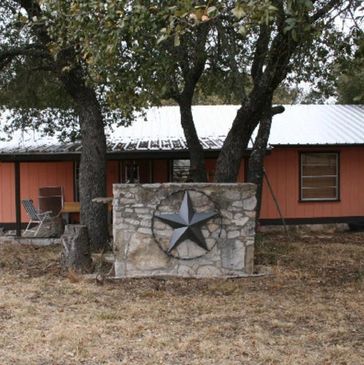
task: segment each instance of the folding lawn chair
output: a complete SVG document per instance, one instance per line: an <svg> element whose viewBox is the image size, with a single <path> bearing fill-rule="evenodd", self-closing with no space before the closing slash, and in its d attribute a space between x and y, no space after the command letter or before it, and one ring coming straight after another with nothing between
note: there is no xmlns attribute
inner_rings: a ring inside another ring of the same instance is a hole
<svg viewBox="0 0 364 365"><path fill-rule="evenodd" d="M34 206L33 204L33 200L29 199L26 199L21 201L25 210L30 220L24 232L24 234L28 232L34 232L34 238L37 235L44 222L53 220L50 214L53 212L49 211L43 212L42 213L37 210ZM38 227L35 229L30 229L30 225L34 223L38 223Z"/></svg>

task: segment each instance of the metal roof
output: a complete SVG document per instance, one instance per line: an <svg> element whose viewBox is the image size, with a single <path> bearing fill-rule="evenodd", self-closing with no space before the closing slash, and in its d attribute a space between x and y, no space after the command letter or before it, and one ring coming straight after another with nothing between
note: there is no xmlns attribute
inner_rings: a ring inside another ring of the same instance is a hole
<svg viewBox="0 0 364 365"><path fill-rule="evenodd" d="M285 112L274 117L269 142L272 145L333 145L337 144L341 145L350 144L364 144L364 105L291 105L285 107Z"/></svg>
<svg viewBox="0 0 364 365"><path fill-rule="evenodd" d="M364 106L344 105L287 105L284 113L274 116L269 140L269 144L273 146L284 145L329 145L364 144ZM108 153L148 151L180 151L188 149L186 143L180 121L179 107L169 106L158 108L152 108L147 111L145 118L140 116L129 127L107 128ZM203 147L207 151L215 151L221 148L239 106L225 105L220 106L193 106L193 112L196 129ZM38 131L32 130L15 132L10 141L0 142L0 154L41 154L80 153L81 147L80 142L68 143L60 142L57 136L42 136Z"/></svg>

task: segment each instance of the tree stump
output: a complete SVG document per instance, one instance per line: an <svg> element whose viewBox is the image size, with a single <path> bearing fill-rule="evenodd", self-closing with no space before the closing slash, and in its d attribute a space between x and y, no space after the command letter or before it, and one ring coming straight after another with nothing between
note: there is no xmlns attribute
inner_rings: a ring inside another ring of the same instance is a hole
<svg viewBox="0 0 364 365"><path fill-rule="evenodd" d="M90 245L88 236L87 227L84 225L66 225L64 233L61 238L63 249L61 260L61 265L64 271L68 271L72 270L81 273L90 273L92 270L92 261L90 249Z"/></svg>

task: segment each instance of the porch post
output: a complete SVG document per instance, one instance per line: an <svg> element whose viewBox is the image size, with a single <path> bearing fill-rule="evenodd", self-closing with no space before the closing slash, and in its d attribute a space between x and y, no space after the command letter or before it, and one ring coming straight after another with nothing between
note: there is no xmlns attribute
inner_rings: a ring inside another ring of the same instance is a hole
<svg viewBox="0 0 364 365"><path fill-rule="evenodd" d="M16 236L19 237L21 236L21 207L20 186L20 162L16 161L14 165L15 173L15 201L16 221Z"/></svg>

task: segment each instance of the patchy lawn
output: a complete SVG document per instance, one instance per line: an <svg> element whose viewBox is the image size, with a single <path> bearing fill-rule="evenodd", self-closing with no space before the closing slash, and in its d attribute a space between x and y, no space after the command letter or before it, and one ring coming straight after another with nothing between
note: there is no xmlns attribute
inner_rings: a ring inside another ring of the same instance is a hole
<svg viewBox="0 0 364 365"><path fill-rule="evenodd" d="M128 280L101 284L72 275L60 276L58 261L60 248L38 248L0 244L0 364L85 364L89 365L98 364L224 364L288 364L364 364L364 234L349 233L337 235L320 235L295 238L292 244L283 236L275 235L258 237L256 261L260 264L272 266L273 275L268 277L227 280Z"/></svg>

